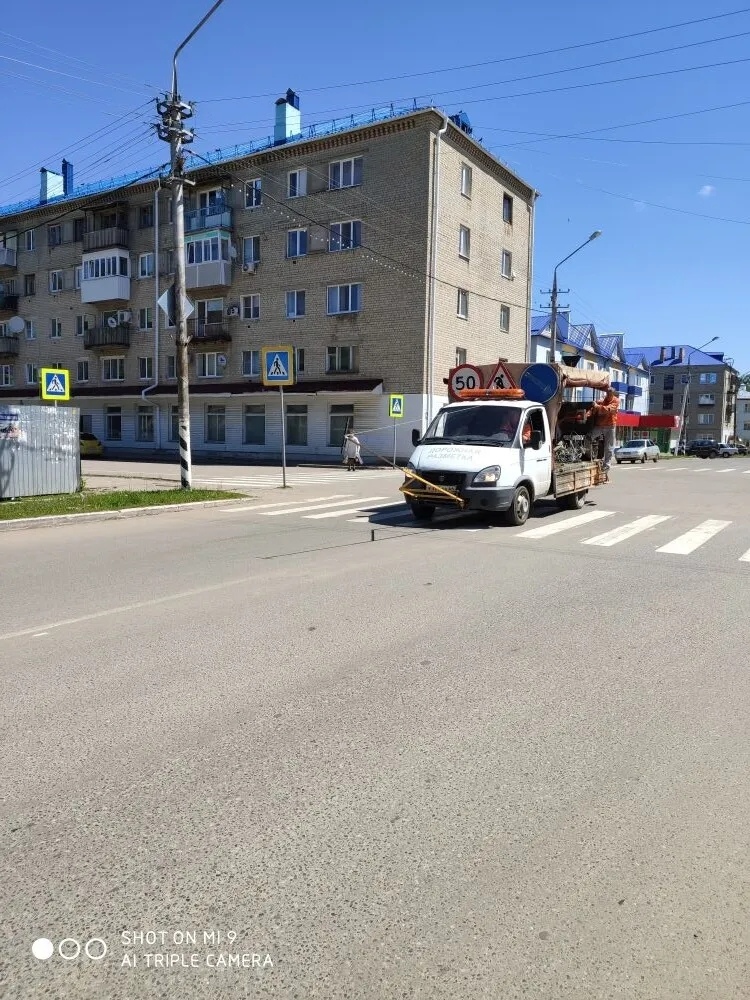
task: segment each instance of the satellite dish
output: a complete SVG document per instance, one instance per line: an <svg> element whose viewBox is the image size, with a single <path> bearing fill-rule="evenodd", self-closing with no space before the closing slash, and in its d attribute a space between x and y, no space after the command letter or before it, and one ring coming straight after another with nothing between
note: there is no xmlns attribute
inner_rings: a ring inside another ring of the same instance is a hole
<svg viewBox="0 0 750 1000"><path fill-rule="evenodd" d="M116 317L112 316L108 318L107 323L110 328L114 328L117 327L118 323L118 319Z"/></svg>
<svg viewBox="0 0 750 1000"><path fill-rule="evenodd" d="M25 328L25 321L20 316L14 316L9 320L7 325L8 331L12 334L19 334L23 332Z"/></svg>

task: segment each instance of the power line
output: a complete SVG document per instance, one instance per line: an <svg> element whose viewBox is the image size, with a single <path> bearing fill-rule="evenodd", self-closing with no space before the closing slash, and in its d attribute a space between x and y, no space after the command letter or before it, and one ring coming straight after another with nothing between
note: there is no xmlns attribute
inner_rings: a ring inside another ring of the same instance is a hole
<svg viewBox="0 0 750 1000"><path fill-rule="evenodd" d="M642 37L658 33L710 22L749 13L750 7L738 10L636 32L565 46L480 62L368 80L328 85L314 88L306 88L304 93L313 93L396 81L484 67L578 50L590 47ZM233 101L262 99L278 96L274 93L208 99L200 103L213 103Z"/></svg>
<svg viewBox="0 0 750 1000"><path fill-rule="evenodd" d="M0 59L20 65L41 70L41 71L84 82L99 87L106 87L130 94L134 93L133 88L125 88L99 80L94 80L81 76L68 73L61 70L52 69L39 64L33 63L13 57L0 54Z"/></svg>

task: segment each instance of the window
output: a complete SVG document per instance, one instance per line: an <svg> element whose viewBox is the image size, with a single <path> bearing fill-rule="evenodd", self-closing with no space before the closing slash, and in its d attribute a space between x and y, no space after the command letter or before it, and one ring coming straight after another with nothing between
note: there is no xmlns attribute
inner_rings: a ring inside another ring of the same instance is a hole
<svg viewBox="0 0 750 1000"><path fill-rule="evenodd" d="M503 194L503 205L502 209L503 217L503 221L507 224L512 225L513 221L513 200L511 196L507 194Z"/></svg>
<svg viewBox="0 0 750 1000"><path fill-rule="evenodd" d="M334 252L356 248L361 246L361 233L362 225L361 221L355 220L344 222L332 223L330 227L329 244L329 251Z"/></svg>
<svg viewBox="0 0 750 1000"><path fill-rule="evenodd" d="M63 270L54 270L49 272L49 290L52 294L60 292L63 290Z"/></svg>
<svg viewBox="0 0 750 1000"><path fill-rule="evenodd" d="M354 408L353 404L332 404L330 408L329 421L329 434L328 447L342 448L345 434L353 427L354 413Z"/></svg>
<svg viewBox="0 0 750 1000"><path fill-rule="evenodd" d="M509 279L512 278L512 253L503 249L501 257L501 272L502 276Z"/></svg>
<svg viewBox="0 0 750 1000"><path fill-rule="evenodd" d="M699 380L700 384L717 384L717 373L713 372L709 372L707 373L700 373Z"/></svg>
<svg viewBox="0 0 750 1000"><path fill-rule="evenodd" d="M166 376L168 380L175 380L177 376L176 373L176 355L169 355L166 360L167 362L167 372Z"/></svg>
<svg viewBox="0 0 750 1000"><path fill-rule="evenodd" d="M130 262L128 257L113 255L112 256L95 258L85 261L83 265L83 280L89 280L119 275L128 277L130 274Z"/></svg>
<svg viewBox="0 0 750 1000"><path fill-rule="evenodd" d="M698 425L712 425L714 422L714 413L698 413Z"/></svg>
<svg viewBox="0 0 750 1000"><path fill-rule="evenodd" d="M715 405L715 393L703 393L698 396L698 406L711 405Z"/></svg>
<svg viewBox="0 0 750 1000"><path fill-rule="evenodd" d="M187 240L185 246L186 264L191 265L222 260L229 261L229 239L217 236L209 236L204 238L198 238Z"/></svg>
<svg viewBox="0 0 750 1000"><path fill-rule="evenodd" d="M471 238L470 229L464 226L460 226L459 233L459 256L467 260L470 258L470 242Z"/></svg>
<svg viewBox="0 0 750 1000"><path fill-rule="evenodd" d="M329 189L332 190L360 185L362 184L363 159L362 156L329 163Z"/></svg>
<svg viewBox="0 0 750 1000"><path fill-rule="evenodd" d="M25 321L25 334L27 340L36 340L36 321L33 319L29 319Z"/></svg>
<svg viewBox="0 0 750 1000"><path fill-rule="evenodd" d="M220 405L209 405L206 407L205 430L205 439L206 443L225 443L226 437L226 416L225 407Z"/></svg>
<svg viewBox="0 0 750 1000"><path fill-rule="evenodd" d="M122 412L120 407L107 407L105 413L105 435L108 440L114 440L118 441L122 439Z"/></svg>
<svg viewBox="0 0 750 1000"><path fill-rule="evenodd" d="M212 352L210 353L202 353L197 355L197 360L198 376L204 378L215 377L219 377L221 374L218 363L218 353Z"/></svg>
<svg viewBox="0 0 750 1000"><path fill-rule="evenodd" d="M58 318L52 318L50 322L50 338L55 340L62 338L62 320Z"/></svg>
<svg viewBox="0 0 750 1000"><path fill-rule="evenodd" d="M81 433L91 434L93 426L92 414L81 414L79 420L79 429Z"/></svg>
<svg viewBox="0 0 750 1000"><path fill-rule="evenodd" d="M76 331L75 335L79 337L83 336L85 331L89 330L89 317L86 315L76 315Z"/></svg>
<svg viewBox="0 0 750 1000"><path fill-rule="evenodd" d="M674 404L674 400L673 393L664 393L662 400L662 410L669 410L673 409Z"/></svg>
<svg viewBox="0 0 750 1000"><path fill-rule="evenodd" d="M510 328L510 307L506 305L500 305L500 312L499 323L501 332L508 333Z"/></svg>
<svg viewBox="0 0 750 1000"><path fill-rule="evenodd" d="M664 390L669 391L674 391L674 373L670 374L665 374L663 386Z"/></svg>
<svg viewBox="0 0 750 1000"><path fill-rule="evenodd" d="M259 320L260 316L260 294L244 295L241 300L241 314L243 319L247 321L252 321Z"/></svg>
<svg viewBox="0 0 750 1000"><path fill-rule="evenodd" d="M82 266L80 265L74 268L74 289L80 289L81 285L82 271Z"/></svg>
<svg viewBox="0 0 750 1000"><path fill-rule="evenodd" d="M256 377L260 376L261 354L260 350L246 350L242 352L242 375L249 377Z"/></svg>
<svg viewBox="0 0 750 1000"><path fill-rule="evenodd" d="M148 252L139 255L138 262L138 275L139 279L153 277L154 273L154 253Z"/></svg>
<svg viewBox="0 0 750 1000"><path fill-rule="evenodd" d="M286 291L286 318L297 318L305 316L306 304L306 293L304 290Z"/></svg>
<svg viewBox="0 0 750 1000"><path fill-rule="evenodd" d="M306 168L300 168L288 173L287 182L287 196L291 198L304 196L307 192L307 172Z"/></svg>
<svg viewBox="0 0 750 1000"><path fill-rule="evenodd" d="M154 412L152 406L142 405L137 408L136 440L140 442L149 442L154 441Z"/></svg>
<svg viewBox="0 0 750 1000"><path fill-rule="evenodd" d="M35 295L36 286L35 275L32 274L28 275L24 275L24 296L31 296Z"/></svg>
<svg viewBox="0 0 750 1000"><path fill-rule="evenodd" d="M153 358L149 356L138 358L139 374L139 380L153 380Z"/></svg>
<svg viewBox="0 0 750 1000"><path fill-rule="evenodd" d="M154 227L154 206L151 204L139 206L139 228L143 229Z"/></svg>
<svg viewBox="0 0 750 1000"><path fill-rule="evenodd" d="M73 238L74 242L82 242L86 229L86 222L85 218L75 218L73 224Z"/></svg>
<svg viewBox="0 0 750 1000"><path fill-rule="evenodd" d="M286 254L287 258L294 258L306 255L307 251L307 230L303 229L288 230L287 237L287 249Z"/></svg>
<svg viewBox="0 0 750 1000"><path fill-rule="evenodd" d="M289 404L286 409L286 431L287 443L291 446L307 446L307 441L308 409L306 405Z"/></svg>
<svg viewBox="0 0 750 1000"><path fill-rule="evenodd" d="M326 368L326 373L353 372L356 370L356 348L352 346L345 346L338 345L327 347Z"/></svg>
<svg viewBox="0 0 750 1000"><path fill-rule="evenodd" d="M29 252L34 251L35 247L35 229L30 229L25 232L25 250Z"/></svg>
<svg viewBox="0 0 750 1000"><path fill-rule="evenodd" d="M461 166L461 194L470 199L472 192L472 169L468 164L462 163Z"/></svg>
<svg viewBox="0 0 750 1000"><path fill-rule="evenodd" d="M28 362L25 367L26 379L26 383L30 385L38 384L39 380L38 369L36 365Z"/></svg>
<svg viewBox="0 0 750 1000"><path fill-rule="evenodd" d="M296 373L298 374L304 372L305 368L305 348L297 348L295 354Z"/></svg>
<svg viewBox="0 0 750 1000"><path fill-rule="evenodd" d="M461 318L468 319L469 303L469 294L467 290L459 288L457 291L457 315Z"/></svg>
<svg viewBox="0 0 750 1000"><path fill-rule="evenodd" d="M7 387L13 385L13 366L9 364L2 364L0 367L0 386Z"/></svg>
<svg viewBox="0 0 750 1000"><path fill-rule="evenodd" d="M89 378L89 360L82 360L77 362L77 382L88 382Z"/></svg>
<svg viewBox="0 0 750 1000"><path fill-rule="evenodd" d="M260 236L251 236L243 238L243 264L257 264L260 260Z"/></svg>
<svg viewBox="0 0 750 1000"><path fill-rule="evenodd" d="M243 444L265 446L265 406L261 405L245 405L244 410Z"/></svg>
<svg viewBox="0 0 750 1000"><path fill-rule="evenodd" d="M455 366L457 367L466 364L467 358L467 353L466 349L456 348L455 357Z"/></svg>
<svg viewBox="0 0 750 1000"><path fill-rule="evenodd" d="M54 247L62 244L62 226L58 224L48 226L48 247Z"/></svg>
<svg viewBox="0 0 750 1000"><path fill-rule="evenodd" d="M362 284L357 284L329 286L327 292L327 311L329 315L360 312L362 305Z"/></svg>
<svg viewBox="0 0 750 1000"><path fill-rule="evenodd" d="M250 209L260 207L262 203L262 186L260 178L256 178L246 182L245 189L245 208Z"/></svg>
<svg viewBox="0 0 750 1000"><path fill-rule="evenodd" d="M125 376L124 373L124 357L111 357L102 359L102 379L105 381L123 381Z"/></svg>
<svg viewBox="0 0 750 1000"><path fill-rule="evenodd" d="M143 307L139 309L138 317L139 315L139 330L149 330L153 329L153 307Z"/></svg>
<svg viewBox="0 0 750 1000"><path fill-rule="evenodd" d="M179 439L179 410L177 405L172 405L170 409L169 420L169 440L176 443Z"/></svg>

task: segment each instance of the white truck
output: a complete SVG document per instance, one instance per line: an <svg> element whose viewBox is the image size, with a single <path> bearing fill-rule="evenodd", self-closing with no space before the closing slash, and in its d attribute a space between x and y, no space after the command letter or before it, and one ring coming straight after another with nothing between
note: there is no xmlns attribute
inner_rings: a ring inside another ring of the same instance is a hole
<svg viewBox="0 0 750 1000"><path fill-rule="evenodd" d="M400 488L417 520L430 520L438 507L490 513L504 512L507 523L519 526L525 523L536 500L552 498L565 508L581 509L589 490L609 481L597 453L599 441L592 436L591 401L566 400L566 390L582 387L606 391L610 381L605 372L585 372L554 365L521 365L501 363L495 366L463 366L452 370L448 379L450 403L442 408L421 437L418 430L413 431L414 451L405 470L405 480Z"/></svg>

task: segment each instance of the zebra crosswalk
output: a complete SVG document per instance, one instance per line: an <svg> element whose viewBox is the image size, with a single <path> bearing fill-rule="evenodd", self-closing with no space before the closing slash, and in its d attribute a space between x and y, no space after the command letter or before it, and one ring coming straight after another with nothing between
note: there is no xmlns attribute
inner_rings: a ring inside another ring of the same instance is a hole
<svg viewBox="0 0 750 1000"><path fill-rule="evenodd" d="M287 470L286 481L288 486L327 486L344 482L375 482L390 477L400 480L404 475L397 470L380 468L361 468L351 472L341 467L321 468L303 468L293 467ZM226 475L211 474L194 476L193 483L203 488L225 488L237 491L269 490L279 487L282 481L282 470L265 467L261 470L240 475L235 471L228 471Z"/></svg>

